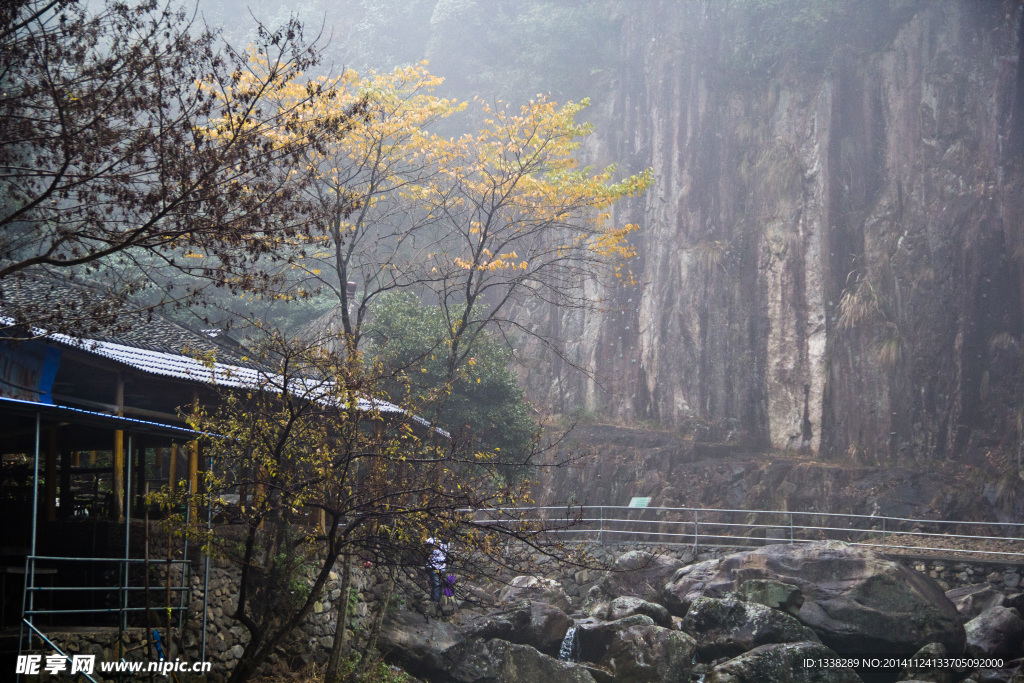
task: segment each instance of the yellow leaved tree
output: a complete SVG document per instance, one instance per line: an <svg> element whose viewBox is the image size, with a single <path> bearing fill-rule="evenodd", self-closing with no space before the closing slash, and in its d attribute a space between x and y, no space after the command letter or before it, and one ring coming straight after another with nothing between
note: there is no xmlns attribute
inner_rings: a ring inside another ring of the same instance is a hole
<svg viewBox="0 0 1024 683"><path fill-rule="evenodd" d="M221 455L230 476L207 482L210 492L244 485L251 495L238 513L248 541L242 563L252 569L253 589L244 596L252 612L237 611L253 638L235 678L240 681L309 613L337 557L342 556L342 582L347 584L352 558L364 558L395 573L423 565L415 551L428 534L460 539L460 563L477 556L485 562L467 574L500 564L498 537L529 544L537 556L562 552L539 545L535 527L513 518L483 530L463 511L527 503L524 482L504 477L500 453L480 451L471 440L438 435L434 427L456 382L476 370L473 350L489 330L520 326L513 313L517 303L534 298L567 307L589 307L584 286L599 277L614 277L633 253L627 238L636 226L614 223L615 202L641 193L653 182L649 171L619 179L613 166L594 171L578 163L579 145L592 128L575 120L588 102L559 105L541 96L518 109L476 102L475 132L451 138L433 132L435 124L470 107L432 94L439 81L421 64L384 74L346 73L334 81L292 82L265 94L275 107L290 114L287 125L265 133L275 144L304 138L311 141L284 171L296 176L309 223L302 234L265 245L284 257L295 289L331 291L338 301L337 314L296 357L285 343L266 357L299 375L298 391L275 388L266 395L248 392L244 401L227 398L220 412L194 423L201 431L239 436L209 445ZM444 367L428 392L408 381L405 394L388 389L394 410L385 417L377 402L388 368L361 358L362 325L377 298L393 290L412 292L439 310L445 324L426 356ZM292 607L256 596L273 596L283 577L311 557L319 558L313 590ZM290 540L286 511L305 505L324 511L324 528ZM327 679L336 680L345 638L344 619L340 619ZM536 441L514 464L525 469L540 463ZM304 394L311 381L323 385L310 395ZM260 78L261 62L253 62L252 78Z"/></svg>
<svg viewBox="0 0 1024 683"><path fill-rule="evenodd" d="M615 225L612 209L617 201L643 193L653 181L649 170L617 180L615 165L595 171L578 163L579 145L593 127L575 120L589 101L559 105L540 95L516 111L501 103L490 105L477 100L469 118L478 122L478 130L451 139L432 132L435 123L468 109L467 105L432 94L441 81L422 64L362 77L349 70L338 81L316 83L318 89L332 94L309 100L310 84L296 81L274 93L279 107L294 114L287 126L267 134L283 138L314 137L319 144L307 148L292 173L316 175L304 192L316 220L291 244L295 289L327 288L338 300L336 328L350 354L359 348L361 326L373 300L388 290L411 290L443 310L450 332L445 345L452 377L470 356L474 340L486 329L516 324L509 314L515 303L529 297L571 307L590 306L582 287L587 280L617 273L633 252L627 240L635 225ZM354 301L346 284L357 284Z"/></svg>
<svg viewBox="0 0 1024 683"><path fill-rule="evenodd" d="M510 313L515 303L531 297L565 307L590 307L584 288L586 281L612 274L621 276L622 264L635 254L627 239L636 225L615 226L611 210L616 201L643 193L653 181L650 170L616 181L614 165L595 172L579 165L577 154L581 140L591 132L591 125L575 122L589 101L560 105L540 96L513 114L507 106L480 104L484 123L478 131L452 140L436 140L431 149L431 174L402 192L419 211L436 220L437 242L422 266L421 285L432 292L448 319L450 335L447 341L449 370L452 374L470 357L474 340L489 327L520 327Z"/></svg>

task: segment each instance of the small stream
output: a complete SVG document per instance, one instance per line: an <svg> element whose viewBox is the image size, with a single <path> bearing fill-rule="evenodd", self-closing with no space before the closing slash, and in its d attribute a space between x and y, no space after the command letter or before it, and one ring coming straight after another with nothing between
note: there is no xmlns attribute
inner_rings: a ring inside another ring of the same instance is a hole
<svg viewBox="0 0 1024 683"><path fill-rule="evenodd" d="M571 662L579 662L579 652L577 632L577 627L574 623L567 631L560 648L559 656L559 660Z"/></svg>

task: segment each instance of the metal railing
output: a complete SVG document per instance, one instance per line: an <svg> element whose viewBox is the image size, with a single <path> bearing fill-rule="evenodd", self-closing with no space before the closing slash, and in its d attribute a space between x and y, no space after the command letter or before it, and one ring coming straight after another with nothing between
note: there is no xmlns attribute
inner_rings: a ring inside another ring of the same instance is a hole
<svg viewBox="0 0 1024 683"><path fill-rule="evenodd" d="M965 561L994 561L1024 564L1024 523L956 520L933 520L871 515L800 511L657 507L585 506L569 507L496 508L471 511L477 524L488 525L531 523L538 525L544 534L562 541L690 546L696 551L700 548L745 548L777 543L805 543L826 540L839 540L857 546L876 549L885 554L932 557Z"/></svg>
<svg viewBox="0 0 1024 683"><path fill-rule="evenodd" d="M161 614L169 611L177 613L189 611L186 603L190 590L191 566L189 561L181 559L162 559L44 556L27 556L26 561L27 570L32 577L25 589L29 601L22 613L26 616L81 614L90 614L94 615L143 611ZM109 585L59 585L52 582L49 586L36 585L35 578L40 575L39 561L49 566L62 563L75 564L96 563L118 567L118 581ZM116 606L73 609L48 607L37 609L32 596L49 595L56 594L82 593L100 593L118 596ZM125 573L131 565L139 566L143 572L153 568L161 568L168 571L173 567L179 568L177 585L130 586ZM145 591L153 595L174 593L177 606L129 606L129 594Z"/></svg>

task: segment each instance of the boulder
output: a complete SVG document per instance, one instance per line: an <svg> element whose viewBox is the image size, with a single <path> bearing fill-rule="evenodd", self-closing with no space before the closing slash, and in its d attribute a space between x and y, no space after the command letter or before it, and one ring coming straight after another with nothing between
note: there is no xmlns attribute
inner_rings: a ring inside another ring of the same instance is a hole
<svg viewBox="0 0 1024 683"><path fill-rule="evenodd" d="M716 567L695 565L687 574L677 573L666 587L666 606L674 612L701 595L720 598L737 591L749 579L768 579L796 586L805 597L797 618L815 631L825 645L840 653L911 654L931 642L941 643L953 656L964 652L966 637L957 609L932 579L868 551L837 542L769 546L724 557Z"/></svg>
<svg viewBox="0 0 1024 683"><path fill-rule="evenodd" d="M656 625L667 628L672 628L672 620L666 608L658 604L649 602L635 597L624 596L616 598L610 602L606 616L602 617L613 621L638 614L642 614L651 617Z"/></svg>
<svg viewBox="0 0 1024 683"><path fill-rule="evenodd" d="M499 592L499 602L504 603L516 602L524 599L536 602L543 602L557 607L563 610L569 610L571 603L561 584L551 579L533 576L518 576L513 579Z"/></svg>
<svg viewBox="0 0 1024 683"><path fill-rule="evenodd" d="M461 625L463 637L467 639L477 639L486 640L497 638L510 641L513 633L525 631L529 626L532 616L532 601L524 600L507 606L501 611L482 613L464 610L457 615L456 622Z"/></svg>
<svg viewBox="0 0 1024 683"><path fill-rule="evenodd" d="M1013 683L1013 678L1015 674L1015 670L1011 668L1009 669L1005 668L1003 669L974 669L967 678L963 679L963 683Z"/></svg>
<svg viewBox="0 0 1024 683"><path fill-rule="evenodd" d="M662 602L674 616L684 617L692 601L697 598L702 596L708 583L717 576L721 560L713 559L682 567L676 571L663 589Z"/></svg>
<svg viewBox="0 0 1024 683"><path fill-rule="evenodd" d="M498 600L494 594L481 586L467 582L462 584L462 590L457 592L460 596L460 608L493 608L498 604Z"/></svg>
<svg viewBox="0 0 1024 683"><path fill-rule="evenodd" d="M977 657L1001 657L1012 659L1020 654L1022 639L1024 635L1024 623L1016 609L999 606L995 606L986 610L965 625L968 654Z"/></svg>
<svg viewBox="0 0 1024 683"><path fill-rule="evenodd" d="M1006 596L1002 606L1015 608L1024 616L1024 593L1008 593Z"/></svg>
<svg viewBox="0 0 1024 683"><path fill-rule="evenodd" d="M664 586L684 564L679 560L642 551L630 551L617 558L610 571L606 572L588 595L584 608L588 610L588 604L602 600L608 602L617 597L636 597L649 602L661 602Z"/></svg>
<svg viewBox="0 0 1024 683"><path fill-rule="evenodd" d="M947 591L946 595L956 607L964 622L971 620L989 608L997 606L1005 606L1006 596L991 583L982 583L957 588Z"/></svg>
<svg viewBox="0 0 1024 683"><path fill-rule="evenodd" d="M520 632L514 632L510 641L516 643L530 645L542 652L553 656L557 656L563 640L573 621L565 612L555 606L540 602L532 602L530 609L530 620L526 628Z"/></svg>
<svg viewBox="0 0 1024 683"><path fill-rule="evenodd" d="M463 625L463 636L466 640L475 639L487 640L496 638L519 644L529 645L542 652L553 656L558 654L561 643L573 620L558 608L545 603L522 600L499 612L467 617L465 613L459 616Z"/></svg>
<svg viewBox="0 0 1024 683"><path fill-rule="evenodd" d="M737 595L739 599L749 603L756 603L785 612L793 616L797 615L804 601L803 593L794 585L768 579L753 579L744 582L739 588Z"/></svg>
<svg viewBox="0 0 1024 683"><path fill-rule="evenodd" d="M536 683L541 682L594 683L594 679L585 668L576 664L559 660L541 653L529 646L511 643L498 639L468 641L448 651L446 659L448 680L464 683Z"/></svg>
<svg viewBox="0 0 1024 683"><path fill-rule="evenodd" d="M377 645L387 657L401 663L405 669L414 675L430 675L444 671L447 667L445 652L463 642L463 635L455 624L431 619L427 620L423 615L406 611L400 611L389 615L382 626Z"/></svg>
<svg viewBox="0 0 1024 683"><path fill-rule="evenodd" d="M801 643L763 645L714 667L705 679L705 683L822 683L862 683L861 678L851 669L804 667L804 659L837 658L837 653L819 643Z"/></svg>
<svg viewBox="0 0 1024 683"><path fill-rule="evenodd" d="M577 649L581 661L597 662L604 658L616 637L617 632L636 626L655 626L652 617L640 614L609 622L589 620L578 622L576 631Z"/></svg>
<svg viewBox="0 0 1024 683"><path fill-rule="evenodd" d="M897 680L905 682L916 681L931 683L953 683L956 674L950 667L928 668L907 668L901 671ZM948 656L946 649L941 644L931 643L920 650L914 655L915 659L927 660L937 658L944 658Z"/></svg>
<svg viewBox="0 0 1024 683"><path fill-rule="evenodd" d="M765 644L794 642L819 641L812 630L802 624L793 616L760 604L743 602L731 596L722 599L702 597L693 602L681 625L681 629L696 638L698 654L702 660L711 660L723 657L732 657Z"/></svg>
<svg viewBox="0 0 1024 683"><path fill-rule="evenodd" d="M581 659L592 662L596 665L591 669L594 679L600 683L683 683L688 680L695 652L695 642L689 635L653 624L647 616L637 615L610 623L616 625L606 629L592 629L590 633L581 633L580 644ZM597 658L593 641L596 630L609 637Z"/></svg>

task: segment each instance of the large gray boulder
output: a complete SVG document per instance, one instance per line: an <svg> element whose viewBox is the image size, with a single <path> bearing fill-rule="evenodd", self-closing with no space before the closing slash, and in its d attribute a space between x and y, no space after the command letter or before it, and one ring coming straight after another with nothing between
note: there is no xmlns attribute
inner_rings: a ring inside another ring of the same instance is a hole
<svg viewBox="0 0 1024 683"><path fill-rule="evenodd" d="M624 596L613 599L610 603L598 603L589 615L602 620L616 620L639 614L643 614L652 618L657 625L668 628L672 627L672 619L667 609L661 605L630 596Z"/></svg>
<svg viewBox="0 0 1024 683"><path fill-rule="evenodd" d="M836 658L838 654L819 643L800 643L763 645L714 667L705 679L706 683L862 683L861 678L851 669L807 667L803 665L806 659Z"/></svg>
<svg viewBox="0 0 1024 683"><path fill-rule="evenodd" d="M956 607L964 622L969 621L991 607L1000 606L1005 606L1006 596L991 583L980 583L956 588L946 592L946 596Z"/></svg>
<svg viewBox="0 0 1024 683"><path fill-rule="evenodd" d="M694 578L695 568L686 573L677 572L666 588L666 605L670 610L689 605L699 595L720 598L737 591L744 582L753 579L771 579L796 586L805 597L797 615L800 621L814 630L825 645L840 653L912 654L928 643L939 642L953 655L963 653L967 639L957 609L933 580L868 551L837 542L769 546L723 558L715 568L707 566Z"/></svg>
<svg viewBox="0 0 1024 683"><path fill-rule="evenodd" d="M569 610L571 603L561 584L554 580L535 576L517 576L511 580L507 586L503 587L499 594L499 602L504 603L518 602L525 599L535 602L543 602L557 607L562 610Z"/></svg>
<svg viewBox="0 0 1024 683"><path fill-rule="evenodd" d="M897 681L917 681L927 683L953 683L956 678L956 673L951 667L908 667L901 671ZM948 654L943 646L937 643L931 643L923 648L914 655L913 659L923 661L946 658Z"/></svg>
<svg viewBox="0 0 1024 683"><path fill-rule="evenodd" d="M447 651L447 679L462 683L594 683L594 679L585 668L576 664L559 660L541 653L529 646L511 643L498 639L469 641Z"/></svg>
<svg viewBox="0 0 1024 683"><path fill-rule="evenodd" d="M775 643L819 641L814 632L789 614L760 604L743 602L733 597L727 597L722 599L702 597L694 601L681 624L681 629L695 638L699 657L705 661L725 657L733 657L762 645Z"/></svg>
<svg viewBox="0 0 1024 683"><path fill-rule="evenodd" d="M704 595L711 581L717 577L721 563L721 559L712 559L679 568L673 575L663 589L662 602L673 615L681 617L685 616L693 600Z"/></svg>
<svg viewBox="0 0 1024 683"><path fill-rule="evenodd" d="M612 622L581 624L577 628L578 650L582 661L593 663L592 674L599 683L682 683L688 680L696 645L692 637L684 633L655 625L652 619L644 615L635 615Z"/></svg>
<svg viewBox="0 0 1024 683"><path fill-rule="evenodd" d="M615 598L610 604L609 619L615 620L638 614L643 614L652 618L656 625L667 628L672 628L672 619L667 609L661 605L643 600L639 598L627 596Z"/></svg>
<svg viewBox="0 0 1024 683"><path fill-rule="evenodd" d="M576 649L581 661L597 662L604 658L619 631L640 625L644 626L655 625L653 619L645 615L632 615L632 616L613 621L601 621L589 620L578 623L576 633L577 644Z"/></svg>
<svg viewBox="0 0 1024 683"><path fill-rule="evenodd" d="M477 639L486 640L497 638L518 644L528 645L545 654L557 655L565 635L572 624L572 619L557 607L541 602L522 600L500 611L477 616L460 615L460 621L464 623L462 631L465 639Z"/></svg>
<svg viewBox="0 0 1024 683"><path fill-rule="evenodd" d="M618 557L612 567L591 590L584 603L584 609L589 612L594 604L600 602L610 603L614 598L626 596L639 598L646 601L657 603L662 600L664 586L684 564L679 560L642 551L630 551Z"/></svg>
<svg viewBox="0 0 1024 683"><path fill-rule="evenodd" d="M1024 623L1016 609L994 606L983 612L965 625L967 641L967 654L978 657L1003 657L1007 659L1013 659L1021 653L1022 638L1024 638Z"/></svg>
<svg viewBox="0 0 1024 683"><path fill-rule="evenodd" d="M387 657L398 662L413 675L421 676L425 675L430 676L444 671L448 665L445 655L446 651L462 643L464 639L460 629L454 624L433 619L427 620L421 614L405 611L400 611L390 615L384 622L378 640L378 646Z"/></svg>

